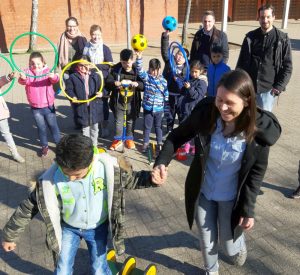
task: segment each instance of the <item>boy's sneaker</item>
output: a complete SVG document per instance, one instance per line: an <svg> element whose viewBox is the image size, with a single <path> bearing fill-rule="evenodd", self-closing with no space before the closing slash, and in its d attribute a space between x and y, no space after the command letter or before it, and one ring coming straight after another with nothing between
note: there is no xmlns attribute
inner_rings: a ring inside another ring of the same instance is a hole
<svg viewBox="0 0 300 275"><path fill-rule="evenodd" d="M135 149L136 148L135 144L133 140L126 140L125 143L127 148L130 149Z"/></svg>
<svg viewBox="0 0 300 275"><path fill-rule="evenodd" d="M115 151L116 151L120 150L123 145L123 142L120 140L114 140L111 145L110 148L110 150Z"/></svg>
<svg viewBox="0 0 300 275"><path fill-rule="evenodd" d="M300 184L299 187L295 190L291 196L291 198L296 199L300 199Z"/></svg>
<svg viewBox="0 0 300 275"><path fill-rule="evenodd" d="M144 143L142 149L142 153L147 153L149 145L149 143Z"/></svg>
<svg viewBox="0 0 300 275"><path fill-rule="evenodd" d="M40 151L40 156L43 157L47 156L49 150L48 146L42 146L41 153Z"/></svg>

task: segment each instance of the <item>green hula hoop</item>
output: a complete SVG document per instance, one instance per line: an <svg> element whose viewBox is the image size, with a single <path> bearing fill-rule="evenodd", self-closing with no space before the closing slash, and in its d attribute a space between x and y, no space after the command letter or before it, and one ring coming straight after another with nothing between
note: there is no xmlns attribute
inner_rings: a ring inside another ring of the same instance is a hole
<svg viewBox="0 0 300 275"><path fill-rule="evenodd" d="M39 33L35 32L26 32L16 37L13 41L10 47L10 58L12 62L12 63L17 70L17 71L22 72L24 73L16 64L13 58L13 48L16 42L16 41L25 36L30 35L36 35L43 38L48 41L53 48L54 50L55 55L55 59L54 64L50 71L51 72L53 72L57 66L58 60L58 53L57 49L55 45L50 39L43 35ZM38 78L48 75L48 72L47 74L37 75L38 76L34 75L27 74L25 73L25 74L27 77Z"/></svg>
<svg viewBox="0 0 300 275"><path fill-rule="evenodd" d="M3 96L9 92L12 88L14 84L16 79L14 77L9 86L4 92L0 93L0 96ZM5 55L0 54L0 57L4 59L9 65L12 70L13 72L14 70L14 68L12 64L9 59L4 56Z"/></svg>

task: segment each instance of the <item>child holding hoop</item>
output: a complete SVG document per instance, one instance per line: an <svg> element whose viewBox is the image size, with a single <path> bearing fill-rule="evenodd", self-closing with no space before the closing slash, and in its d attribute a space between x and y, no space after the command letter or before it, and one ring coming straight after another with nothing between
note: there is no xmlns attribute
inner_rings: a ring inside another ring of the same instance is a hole
<svg viewBox="0 0 300 275"><path fill-rule="evenodd" d="M100 75L93 70L90 70L90 58L87 56L82 56L79 63L75 64L75 71L66 81L66 92L73 100L71 104L74 112L74 117L76 124L81 126L81 128L83 135L91 138L94 146L98 146L98 131L99 133L98 123L103 122L103 101L101 100L102 92L99 92L100 88ZM88 100L94 97L96 98L92 100L87 102L76 102L76 100Z"/></svg>
<svg viewBox="0 0 300 275"><path fill-rule="evenodd" d="M52 73L47 65L43 55L39 52L31 52L29 59L29 67L25 69L25 73L21 73L18 81L21 85L25 85L26 94L38 131L39 138L42 148L38 155L42 157L47 156L49 148L48 149L47 126L49 127L55 144L59 143L60 137L60 131L57 123L55 105L54 107L55 93L52 85L59 81L59 77L58 74Z"/></svg>
<svg viewBox="0 0 300 275"><path fill-rule="evenodd" d="M175 53L174 58L175 68L171 68L170 60L168 55L169 41L169 31L162 32L161 41L161 51L162 57L165 63L165 67L163 73L164 77L167 79L168 85L169 97L169 101L170 111L165 113L167 118L167 134L173 129L175 119L177 113L178 119L181 115L181 110L180 103L183 95L182 90L184 83L184 79L187 73L187 66L185 58L182 52L179 50ZM188 58L189 55L188 50L184 48L185 53ZM176 72L174 75L174 70Z"/></svg>
<svg viewBox="0 0 300 275"><path fill-rule="evenodd" d="M0 96L0 131L9 149L14 160L20 163L24 163L25 161L23 157L19 154L12 135L9 128L8 119L10 116L9 110L6 104L5 100L3 96ZM1 92L1 88L6 84L10 82L15 77L15 73L13 72L5 76L1 76L0 79L0 94Z"/></svg>

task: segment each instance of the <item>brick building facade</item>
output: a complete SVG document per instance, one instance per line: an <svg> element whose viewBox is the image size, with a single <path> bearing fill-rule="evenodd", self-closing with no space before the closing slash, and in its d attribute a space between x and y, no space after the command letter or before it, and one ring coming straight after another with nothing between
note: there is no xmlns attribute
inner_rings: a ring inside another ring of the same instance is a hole
<svg viewBox="0 0 300 275"><path fill-rule="evenodd" d="M56 44L61 34L65 29L65 19L72 15L79 20L79 28L84 35L89 39L89 29L92 24L99 24L102 28L105 43L110 45L115 44L122 44L126 45L127 40L126 31L126 1L114 0L69 0L65 1L57 0L39 0L38 28L38 32L45 35ZM158 41L162 30L161 21L167 15L178 16L178 0L130 0L130 9L131 35L143 32L149 41ZM31 14L31 9L32 1L26 0L0 0L0 48L1 52L7 52L12 42L16 36L30 30ZM28 46L29 37L15 44L15 50L22 49L26 49ZM42 39L38 42L43 46L50 47L46 41Z"/></svg>

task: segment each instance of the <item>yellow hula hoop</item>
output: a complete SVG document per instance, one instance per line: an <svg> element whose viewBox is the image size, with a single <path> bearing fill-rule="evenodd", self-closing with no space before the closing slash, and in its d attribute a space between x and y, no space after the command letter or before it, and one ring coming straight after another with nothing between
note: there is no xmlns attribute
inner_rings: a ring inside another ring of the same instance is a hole
<svg viewBox="0 0 300 275"><path fill-rule="evenodd" d="M102 73L95 64L92 63L87 61L88 60L77 60L67 64L62 71L60 75L60 79L59 82L60 88L63 93L68 99L74 103L85 103L90 102L96 98L97 98L98 94L102 92L103 87L104 83L103 75ZM92 65L96 70L100 77L101 81L100 89L99 90L95 96L89 99L83 100L74 99L68 95L63 87L63 76L65 72L68 68L74 64L78 64L76 63L84 63ZM113 65L113 63L109 62L104 62L99 64L104 64Z"/></svg>

